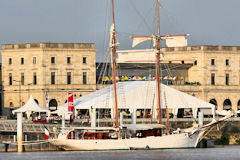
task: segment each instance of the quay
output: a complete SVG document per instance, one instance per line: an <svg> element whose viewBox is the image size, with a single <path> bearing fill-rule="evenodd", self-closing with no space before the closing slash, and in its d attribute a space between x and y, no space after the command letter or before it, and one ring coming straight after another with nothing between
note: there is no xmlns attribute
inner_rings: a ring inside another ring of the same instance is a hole
<svg viewBox="0 0 240 160"><path fill-rule="evenodd" d="M34 123L31 121L27 120L23 121L23 132L26 133L35 133L44 134L44 126L48 128L50 135L54 133L53 129L55 128L54 127L58 129L62 127L62 126L61 122L55 123ZM17 132L17 121L15 120L0 120L0 133L12 133ZM69 122L65 123L66 127L75 127L86 126L90 126L90 121L87 119L74 119L72 123ZM171 118L170 117L169 122L173 124L176 123L190 123L194 121L199 121L195 118ZM102 119L97 119L96 121L97 125L102 126L111 126L112 123L114 123L114 120L109 118L106 118ZM150 123L150 118L137 118L137 123ZM240 122L240 117L235 117L227 120L225 121ZM124 119L123 122L127 124L131 123L131 119L129 117L128 119ZM211 122L213 118L204 118L203 121L206 122ZM152 121L153 123L157 123L157 119L153 119ZM165 123L166 123L166 117L161 120ZM217 116L215 119L218 120Z"/></svg>
<svg viewBox="0 0 240 160"><path fill-rule="evenodd" d="M58 131L62 126L61 122L55 123L34 123L28 120L24 120L23 123L23 151L29 152L34 151L57 151L60 149L54 146L47 142L44 138L44 127L48 128L51 137L56 137ZM12 152L10 151L17 152L17 120L0 120L0 152ZM169 121L170 125L174 128L183 128L190 127L193 121L198 121L194 118L170 118ZM66 122L65 127L72 127L89 126L91 125L88 119L74 119L73 122ZM114 121L109 118L100 119L96 120L96 124L99 126L111 126ZM240 117L236 117L226 120L235 123L235 126L239 126L240 122ZM138 118L136 123L150 123L150 118ZM216 136L220 133L217 130L210 133L211 136ZM212 121L212 118L204 118L204 123ZM127 118L129 119L124 119L124 123L131 123L131 119ZM153 123L157 123L157 119L153 119ZM166 123L166 119L163 117L163 123Z"/></svg>

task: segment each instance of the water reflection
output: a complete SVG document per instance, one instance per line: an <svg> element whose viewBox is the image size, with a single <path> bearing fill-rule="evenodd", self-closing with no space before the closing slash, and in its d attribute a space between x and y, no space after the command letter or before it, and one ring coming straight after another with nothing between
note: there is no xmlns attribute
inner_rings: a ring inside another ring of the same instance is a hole
<svg viewBox="0 0 240 160"><path fill-rule="evenodd" d="M135 151L116 151L106 152L102 151L92 152L94 151L88 152L83 151L73 152L75 151L69 152L26 152L21 154L14 152L10 152L6 153L4 152L0 153L0 159L9 160L67 160L65 159L72 160L150 160L148 159L155 160L182 160L180 159L187 160L227 160L225 159L232 160L240 160L240 146L224 146L222 147L213 148L199 149L183 149L161 150L147 150L139 151L141 150Z"/></svg>

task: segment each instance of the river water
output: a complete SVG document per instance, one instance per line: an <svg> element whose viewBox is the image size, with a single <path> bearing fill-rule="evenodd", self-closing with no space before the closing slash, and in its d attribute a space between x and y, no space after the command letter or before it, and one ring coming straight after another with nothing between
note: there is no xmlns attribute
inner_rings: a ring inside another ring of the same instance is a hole
<svg viewBox="0 0 240 160"><path fill-rule="evenodd" d="M127 151L108 151L110 152L102 151L92 152L80 151L74 151L70 152L66 151L56 152L27 152L23 153L9 152L4 152L0 153L0 160L240 160L240 146L224 146L220 147L212 148L185 149L181 149L159 150L143 150L131 151L133 150Z"/></svg>

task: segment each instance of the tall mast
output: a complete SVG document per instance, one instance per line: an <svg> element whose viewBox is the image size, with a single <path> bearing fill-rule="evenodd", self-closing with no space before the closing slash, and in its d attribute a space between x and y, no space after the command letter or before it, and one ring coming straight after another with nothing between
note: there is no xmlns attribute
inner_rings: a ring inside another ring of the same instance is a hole
<svg viewBox="0 0 240 160"><path fill-rule="evenodd" d="M157 14L158 20L157 18L158 22L158 35L156 37L156 50L157 48L156 59L157 59L156 62L156 73L157 81L158 101L158 107L159 113L158 111L159 119L159 124L161 124L161 111L160 96L160 72L159 74L160 70L160 25L159 10L159 0L157 0Z"/></svg>
<svg viewBox="0 0 240 160"><path fill-rule="evenodd" d="M114 0L112 0L112 12L113 24L112 39L112 43L111 41L112 47L111 46L112 50L112 55L113 71L114 87L115 103L115 126L117 129L118 125L118 113L117 98L117 94L116 79L116 58L115 60L116 56L116 47L115 32L115 23L114 8Z"/></svg>

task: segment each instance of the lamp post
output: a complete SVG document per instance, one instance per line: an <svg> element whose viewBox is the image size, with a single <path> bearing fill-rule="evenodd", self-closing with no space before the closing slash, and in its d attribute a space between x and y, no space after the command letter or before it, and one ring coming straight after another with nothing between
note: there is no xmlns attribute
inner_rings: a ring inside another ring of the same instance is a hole
<svg viewBox="0 0 240 160"><path fill-rule="evenodd" d="M31 83L26 84L28 85L28 99L30 96L30 90L29 86L33 84Z"/></svg>
<svg viewBox="0 0 240 160"><path fill-rule="evenodd" d="M20 81L16 80L12 80L19 83L19 107L21 107L21 79Z"/></svg>

